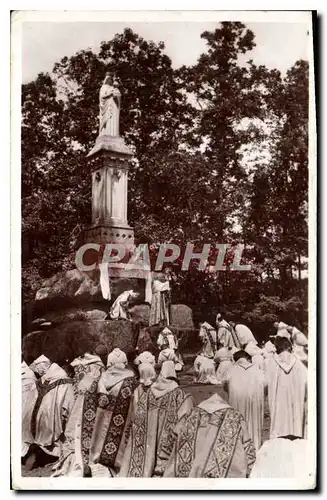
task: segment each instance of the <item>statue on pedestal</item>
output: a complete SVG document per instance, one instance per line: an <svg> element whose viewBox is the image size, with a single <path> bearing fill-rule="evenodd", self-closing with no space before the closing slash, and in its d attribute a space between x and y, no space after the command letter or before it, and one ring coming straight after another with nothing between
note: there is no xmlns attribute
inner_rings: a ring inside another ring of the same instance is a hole
<svg viewBox="0 0 327 500"><path fill-rule="evenodd" d="M114 137L119 137L119 120L121 96L120 92L117 86L117 82L115 82L112 74L107 73L100 90L99 101L99 105L100 109L99 118L100 123L99 128L99 136L104 135L108 135Z"/></svg>

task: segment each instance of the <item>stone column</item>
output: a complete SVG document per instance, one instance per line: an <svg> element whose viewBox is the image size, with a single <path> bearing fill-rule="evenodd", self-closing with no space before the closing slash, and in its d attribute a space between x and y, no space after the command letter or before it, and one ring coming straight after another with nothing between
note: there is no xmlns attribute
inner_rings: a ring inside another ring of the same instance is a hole
<svg viewBox="0 0 327 500"><path fill-rule="evenodd" d="M92 224L90 228L86 230L86 241L91 242L111 243L125 243L132 246L134 242L134 234L133 229L129 226L127 218L128 208L128 194L127 190L128 180L128 171L130 167L130 162L132 154L122 138L102 135L98 137L94 147L88 156L91 162L92 190Z"/></svg>

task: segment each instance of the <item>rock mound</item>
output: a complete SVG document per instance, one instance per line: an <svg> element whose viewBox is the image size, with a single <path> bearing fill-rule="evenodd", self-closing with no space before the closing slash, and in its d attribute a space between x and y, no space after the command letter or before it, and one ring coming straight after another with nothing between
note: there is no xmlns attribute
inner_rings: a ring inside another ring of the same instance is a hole
<svg viewBox="0 0 327 500"><path fill-rule="evenodd" d="M104 343L110 352L114 347L119 347L133 358L138 338L140 332L139 352L146 349L157 351L156 343L159 332L162 328L149 328L150 306L144 302L144 280L132 278L114 278L110 279L111 293L111 301L103 299L99 282L99 276L95 272L90 276L76 269L59 273L44 281L41 288L37 291L35 299L23 324L23 355L26 362L30 363L41 354L48 356L52 361L61 364L65 364L67 359L71 360L83 353L94 348L100 343ZM184 348L195 334L192 316L192 311L188 306L181 304L171 306L172 322L170 327L176 334L180 340L180 348ZM120 320L111 321L108 315L113 302L119 294L128 289L132 289L141 293L138 302L130 310L132 321Z"/></svg>
<svg viewBox="0 0 327 500"><path fill-rule="evenodd" d="M105 344L109 353L113 348L118 347L125 351L128 356L133 358L136 344L138 331L131 322L124 320L100 321L72 321L46 331L39 330L30 333L23 338L23 358L28 364L42 354L48 357L53 361L61 365L71 361L76 357L86 352L92 350L99 344Z"/></svg>
<svg viewBox="0 0 327 500"><path fill-rule="evenodd" d="M45 312L75 307L79 307L87 305L98 304L107 307L109 302L102 297L101 288L99 282L99 278L98 271L95 271L92 278L77 269L71 270L59 273L44 281L41 288L36 293L34 304L34 314L45 316ZM127 278L112 278L110 281L112 302L116 299L119 294L128 289L133 289L140 292L142 300L144 296L144 292L142 288L143 280Z"/></svg>

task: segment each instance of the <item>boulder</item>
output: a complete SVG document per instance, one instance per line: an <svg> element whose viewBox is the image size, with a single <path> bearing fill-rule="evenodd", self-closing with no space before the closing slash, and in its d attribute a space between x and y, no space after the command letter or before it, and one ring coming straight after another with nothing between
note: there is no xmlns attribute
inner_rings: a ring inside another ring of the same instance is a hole
<svg viewBox="0 0 327 500"><path fill-rule="evenodd" d="M131 318L134 323L139 324L148 325L149 321L150 313L150 306L146 304L142 304L140 305L136 305L130 308L130 310L129 310Z"/></svg>
<svg viewBox="0 0 327 500"><path fill-rule="evenodd" d="M56 309L67 307L72 304L74 305L86 302L100 300L102 296L101 293L100 285L87 276L86 274L82 273L77 269L67 271L58 273L43 282L41 287L37 292L35 298L35 306L37 310L43 309L46 310L51 304Z"/></svg>
<svg viewBox="0 0 327 500"><path fill-rule="evenodd" d="M102 310L98 308L99 309L91 309L83 311L84 317L86 322L87 321L104 320L108 314L109 310L108 313L106 310Z"/></svg>
<svg viewBox="0 0 327 500"><path fill-rule="evenodd" d="M194 325L193 321L192 310L191 308L183 304L177 304L171 306L171 326L180 329L190 330L194 329Z"/></svg>
<svg viewBox="0 0 327 500"><path fill-rule="evenodd" d="M141 303L144 299L144 291L145 285L144 280L133 278L110 278L111 296L110 302L102 297L100 282L99 271L94 271L91 276L76 269L67 271L61 272L44 281L41 287L36 294L33 306L33 316L42 314L48 320L48 313L51 311L93 305L93 310L100 304L100 309L106 308L123 292L130 289L140 292Z"/></svg>
<svg viewBox="0 0 327 500"><path fill-rule="evenodd" d="M107 301L105 304L89 305L78 307L72 307L56 311L45 312L42 323L32 321L31 325L27 331L36 327L41 329L45 329L50 327L49 323L56 326L66 323L78 321L94 321L106 319L110 310L111 302ZM147 325L149 320L150 308L147 304L134 305L130 310L132 320L136 325L140 324Z"/></svg>
<svg viewBox="0 0 327 500"><path fill-rule="evenodd" d="M58 325L74 321L82 321L105 320L110 308L109 303L103 305L94 305L77 307L73 307L56 311L50 311L45 313L46 321L51 321L54 325Z"/></svg>
<svg viewBox="0 0 327 500"><path fill-rule="evenodd" d="M25 336L23 340L23 359L29 364L35 359L42 354L50 358L52 361L62 365L87 351L93 351L99 343L105 344L109 353L113 348L118 347L125 351L128 357L133 359L137 338L137 331L134 324L125 320L103 320L101 321L74 321L58 326L46 331L34 331Z"/></svg>

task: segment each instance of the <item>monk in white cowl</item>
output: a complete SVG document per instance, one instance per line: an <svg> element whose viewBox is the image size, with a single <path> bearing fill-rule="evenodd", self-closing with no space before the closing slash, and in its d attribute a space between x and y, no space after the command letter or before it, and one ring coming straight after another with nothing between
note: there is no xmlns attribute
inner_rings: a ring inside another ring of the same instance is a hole
<svg viewBox="0 0 327 500"><path fill-rule="evenodd" d="M262 442L262 430L264 418L264 393L265 383L264 372L260 369L258 365L251 362L251 357L245 351L241 350L234 353L234 364L228 372L227 379L227 383L229 399L229 405L240 412L244 418L247 424L250 436L257 451L260 447Z"/></svg>
<svg viewBox="0 0 327 500"><path fill-rule="evenodd" d="M277 437L291 435L299 437L304 437L305 433L305 405L307 386L307 369L304 365L292 352L292 344L286 337L277 337L274 342L276 347L276 354L266 364L266 377L268 385L268 398L271 422L270 431L270 440Z"/></svg>
<svg viewBox="0 0 327 500"><path fill-rule="evenodd" d="M33 443L33 438L31 432L31 420L34 406L36 402L38 395L37 386L36 384L37 380L35 374L28 366L24 360L21 365L22 393L22 446L21 457L25 457L28 452L29 448L29 443Z"/></svg>
<svg viewBox="0 0 327 500"><path fill-rule="evenodd" d="M150 387L154 381L157 377L155 369L155 358L153 354L148 351L144 351L135 359L134 364L137 366L139 374L139 386L135 389L133 397L133 404L135 409L138 401L143 393L149 390Z"/></svg>
<svg viewBox="0 0 327 500"><path fill-rule="evenodd" d="M220 347L216 353L214 360L219 365L216 371L216 375L218 382L223 383L227 380L229 371L233 365L233 349L225 347Z"/></svg>
<svg viewBox="0 0 327 500"><path fill-rule="evenodd" d="M40 377L37 383L38 396L34 406L31 421L31 430L32 442L43 450L45 453L54 457L59 457L64 437L65 428L74 403L73 380L68 378L66 373L58 364L52 363L46 356L42 355L34 361L30 367Z"/></svg>

